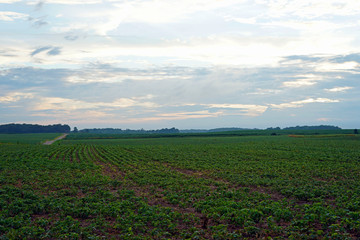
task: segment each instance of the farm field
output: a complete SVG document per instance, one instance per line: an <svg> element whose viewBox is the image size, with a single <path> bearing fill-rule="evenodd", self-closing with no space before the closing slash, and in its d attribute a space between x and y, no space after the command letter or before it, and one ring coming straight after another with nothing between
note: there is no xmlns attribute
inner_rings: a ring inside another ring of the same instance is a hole
<svg viewBox="0 0 360 240"><path fill-rule="evenodd" d="M88 138L70 134L67 138L48 146L16 140L0 143L0 239L235 239L360 239L360 139L359 135L259 136L231 136L132 138L107 138L103 136Z"/></svg>
<svg viewBox="0 0 360 240"><path fill-rule="evenodd" d="M0 134L0 143L13 143L32 144L40 144L46 141L46 140L50 140L55 138L61 135L62 134L56 133L34 133L32 134Z"/></svg>

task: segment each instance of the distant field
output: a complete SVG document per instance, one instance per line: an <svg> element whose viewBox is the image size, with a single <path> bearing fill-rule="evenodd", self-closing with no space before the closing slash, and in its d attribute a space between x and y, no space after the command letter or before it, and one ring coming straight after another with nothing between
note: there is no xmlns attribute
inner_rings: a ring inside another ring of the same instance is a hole
<svg viewBox="0 0 360 240"><path fill-rule="evenodd" d="M360 137L356 134L322 134L297 137L285 135L265 136L199 136L143 138L75 138L70 135L55 145L47 146L32 144L0 144L0 238L19 239L186 239L360 239Z"/></svg>
<svg viewBox="0 0 360 240"><path fill-rule="evenodd" d="M330 134L334 135L343 134L353 134L355 130L349 129L341 129L337 130L243 130L233 131L217 132L195 133L189 133L151 134L109 134L87 133L72 133L66 138L71 140L96 139L111 139L134 138L171 138L194 137L210 137L243 136L260 136L283 135L326 135Z"/></svg>
<svg viewBox="0 0 360 240"><path fill-rule="evenodd" d="M0 143L18 143L35 144L39 144L44 141L53 139L61 135L60 133L36 133L32 134L0 134Z"/></svg>

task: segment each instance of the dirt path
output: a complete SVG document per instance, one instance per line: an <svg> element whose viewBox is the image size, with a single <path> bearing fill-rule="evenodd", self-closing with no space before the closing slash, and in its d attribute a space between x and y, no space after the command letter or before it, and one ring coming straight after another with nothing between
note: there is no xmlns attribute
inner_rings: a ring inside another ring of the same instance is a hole
<svg viewBox="0 0 360 240"><path fill-rule="evenodd" d="M54 142L62 139L66 137L68 134L64 134L52 140L47 141L42 144L44 145L50 145L54 143Z"/></svg>

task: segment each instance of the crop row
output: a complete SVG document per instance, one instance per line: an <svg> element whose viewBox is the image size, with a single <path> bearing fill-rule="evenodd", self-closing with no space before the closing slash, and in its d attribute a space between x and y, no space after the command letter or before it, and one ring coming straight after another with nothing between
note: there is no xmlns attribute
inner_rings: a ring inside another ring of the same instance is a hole
<svg viewBox="0 0 360 240"><path fill-rule="evenodd" d="M282 236L298 238L304 237L308 238L325 236L332 237L339 235L345 237L358 236L359 214L358 153L353 146L359 142L349 142L345 145L338 142L298 142L286 142L250 142L240 146L236 144L198 146L188 145L129 146L125 147L101 145L97 148L105 148L104 157L109 153L119 161L111 162L123 170L128 169L125 177L145 189L151 189L152 197L162 199L156 201L166 205L171 204L176 209L193 209L209 220L211 227L223 226L226 237L237 235L245 237L272 236ZM329 159L324 159L322 151L330 150ZM291 152L298 152L297 156ZM336 143L337 149L333 149ZM347 152L347 156L342 155Z"/></svg>
<svg viewBox="0 0 360 240"><path fill-rule="evenodd" d="M1 239L82 238L107 239L112 237L120 239L237 239L241 238L306 239L356 239L360 237L360 165L360 151L358 138L291 138L283 136L277 137L237 137L181 139L76 140L65 140L59 144L48 146L20 144L0 144L0 235Z"/></svg>

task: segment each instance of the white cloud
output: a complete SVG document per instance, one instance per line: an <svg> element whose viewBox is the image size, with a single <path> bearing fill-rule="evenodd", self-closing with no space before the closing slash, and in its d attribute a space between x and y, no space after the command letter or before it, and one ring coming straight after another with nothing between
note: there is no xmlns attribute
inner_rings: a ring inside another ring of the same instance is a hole
<svg viewBox="0 0 360 240"><path fill-rule="evenodd" d="M179 120L196 118L200 118L217 117L223 113L221 111L215 112L210 112L206 110L202 110L204 111L186 112L182 112L168 113L164 113L158 114L154 117L153 118L149 118L147 119L158 120Z"/></svg>
<svg viewBox="0 0 360 240"><path fill-rule="evenodd" d="M148 108L155 108L159 106L155 103L151 102L146 102L138 101L137 99L133 98L120 98L109 104L102 104L103 106L121 108L135 107L138 106Z"/></svg>
<svg viewBox="0 0 360 240"><path fill-rule="evenodd" d="M119 98L111 102L87 102L85 101L66 98L56 97L41 97L34 106L32 110L37 111L51 110L56 111L71 111L85 109L97 109L107 107L105 108L113 109L134 107L155 108L159 106L153 102L140 101L145 99L149 99L149 95L144 98Z"/></svg>
<svg viewBox="0 0 360 240"><path fill-rule="evenodd" d="M152 64L160 59L164 62L172 62L176 59L181 59L182 63L189 64L197 63L203 65L238 65L251 67L264 66L277 66L284 56L295 55L307 55L316 53L337 54L342 54L354 50L350 43L353 41L353 38L343 35L322 34L310 36L306 34L298 37L278 36L280 37L237 37L224 34L218 34L210 36L192 37L185 40L179 41L175 39L157 39L149 41L145 40L140 42L135 40L123 43L117 41L116 36L114 39L110 36L108 39L97 36L95 37L91 36L75 41L71 44L58 43L54 42L53 44L62 46L60 55L49 58L45 52L37 55L35 59L29 60L28 56L23 56L25 52L33 51L34 46L43 45L48 45L49 39L45 34L44 40L37 40L45 43L35 43L28 39L24 42L18 39L18 46L23 46L23 49L18 51L19 57L12 58L0 56L0 64L8 64L12 62L19 64L33 62L44 65L65 65L80 66L93 59L100 59L105 62L133 58L146 58ZM94 27L83 23L80 22L67 25L60 25L52 27L55 32L68 33L75 29L80 31L80 35L84 34L89 27ZM68 80L71 82L77 82L90 81L81 76L77 76ZM110 76L103 79L109 82L118 81ZM326 66L319 65L319 71L325 71ZM13 40L9 40L8 46L14 47ZM145 76L140 76L138 80L145 79ZM99 29L105 30L99 23ZM94 77L89 79L97 80ZM78 36L75 31L75 36ZM49 38L56 41L58 40Z"/></svg>
<svg viewBox="0 0 360 240"><path fill-rule="evenodd" d="M0 0L0 4L5 3L13 3L18 2L23 0Z"/></svg>
<svg viewBox="0 0 360 240"><path fill-rule="evenodd" d="M29 16L26 14L16 12L4 11L0 11L0 20L3 21L13 21L17 19L25 19Z"/></svg>
<svg viewBox="0 0 360 240"><path fill-rule="evenodd" d="M180 120L191 119L208 118L212 118L220 116L223 112L210 112L206 110L202 111L182 112L158 113L151 116L145 116L147 117L139 116L135 117L128 114L123 116L118 116L114 114L109 113L105 111L95 110L89 110L79 109L75 111L60 111L49 113L43 112L35 113L31 114L32 116L58 118L56 119L61 119L65 122L69 122L69 121L73 124L97 124L102 123L106 124L113 123L119 124L130 123L143 123L155 121Z"/></svg>
<svg viewBox="0 0 360 240"><path fill-rule="evenodd" d="M0 97L0 103L10 103L17 102L23 99L29 99L34 97L35 96L31 93L17 92L11 92L4 96Z"/></svg>
<svg viewBox="0 0 360 240"><path fill-rule="evenodd" d="M45 2L48 4L57 4L74 5L93 4L98 4L102 3L102 0L46 0ZM39 2L39 0L28 0L27 4L31 5L38 4Z"/></svg>
<svg viewBox="0 0 360 240"><path fill-rule="evenodd" d="M179 1L157 0L150 0L146 1L134 1L130 2L118 1L120 2L114 5L117 7L117 13L123 13L125 17L119 18L123 21L156 23L163 22L170 22L179 20L189 16L189 14L192 14L196 12L200 12L214 10L225 7L228 7L245 1L241 0L229 0L225 1L211 0L185 0Z"/></svg>
<svg viewBox="0 0 360 240"><path fill-rule="evenodd" d="M299 75L295 76L295 78L299 78L294 81L287 81L283 82L283 86L286 87L294 88L307 86L311 86L316 84L317 82L322 80L323 78L322 76L318 76L313 74L307 74L303 75Z"/></svg>
<svg viewBox="0 0 360 240"><path fill-rule="evenodd" d="M321 63L316 66L315 70L319 72L354 72L353 70L359 69L360 68L360 64L357 62L353 61L349 61L347 62L341 63L337 63L327 62Z"/></svg>
<svg viewBox="0 0 360 240"><path fill-rule="evenodd" d="M195 112L178 112L172 113L156 114L152 116L144 117L130 117L126 116L126 117L122 116L110 118L94 119L89 115L89 120L84 121L84 118L80 116L75 121L71 121L74 123L85 124L98 124L100 123L108 125L109 123L114 124L140 124L138 123L145 124L151 122L169 121L178 120L194 119L211 118L215 118L222 114L221 112L211 113L207 111L199 111Z"/></svg>
<svg viewBox="0 0 360 240"><path fill-rule="evenodd" d="M360 12L360 2L356 0L343 1L333 0L319 0L315 1L309 0L256 0L257 3L266 5L269 11L268 14L272 17L278 18L293 15L304 18L313 18L320 17L328 15L333 15L344 16L355 15Z"/></svg>
<svg viewBox="0 0 360 240"><path fill-rule="evenodd" d="M135 44L128 46L122 46L118 44L101 46L94 46L89 52L80 52L78 48L72 50L68 49L71 59L90 58L95 56L98 58L114 58L122 56L140 56L150 58L169 58L169 62L172 58L203 62L208 64L227 65L244 65L249 66L272 65L280 61L280 57L285 51L279 48L281 43L287 44L283 39L263 38L256 39L246 38L239 38L214 36L210 37L193 39L185 42L173 41L163 41L153 45L143 45ZM66 54L65 49L61 55Z"/></svg>
<svg viewBox="0 0 360 240"><path fill-rule="evenodd" d="M84 74L80 75L74 75L67 77L65 81L69 82L70 83L93 83L97 82L110 83L114 83L122 81L119 76L107 74L103 75L99 74L98 76L95 76L91 74Z"/></svg>
<svg viewBox="0 0 360 240"><path fill-rule="evenodd" d="M307 21L293 20L284 20L280 21L273 21L262 23L260 24L264 26L269 26L284 27L286 28L299 30L303 32L310 33L315 33L333 31L333 30L351 26L354 26L354 24L349 24L344 26L343 24L335 23L330 21L318 20Z"/></svg>
<svg viewBox="0 0 360 240"><path fill-rule="evenodd" d="M78 17L85 20L88 23L88 19L92 19L96 20L92 24L86 24L88 29L92 29L98 34L105 36L111 31L117 29L120 24L132 22L150 24L178 22L187 18L193 13L214 10L224 7L227 7L243 1L237 0L229 0L225 1L211 0L185 0L179 1L157 0L133 0L131 1L107 1L111 4L111 8L103 8L102 11L95 11L79 12ZM68 2L64 0L53 0L50 2Z"/></svg>
<svg viewBox="0 0 360 240"><path fill-rule="evenodd" d="M354 76L346 73L359 73L359 35L357 29L360 24L356 14L360 13L359 1L311 0L186 0L180 1L158 0L35 0L23 1L0 0L4 9L0 14L1 31L0 46L0 67L10 71L0 71L0 90L19 89L11 93L2 92L0 98L1 106L24 105L23 119L34 113L49 118L64 116L64 122L73 113L74 121L80 121L82 114L86 118L92 115L105 124L106 120L128 122L192 119L201 118L205 121L221 123L225 119L242 119L254 123L259 120L268 121L273 115L265 114L269 108L273 110L305 106L313 103L336 103L340 100L325 98L317 98L321 92L329 96L340 93L346 110L351 108L349 99L357 101L355 92L349 90L356 87ZM331 110L341 108L340 104L312 104L314 108L329 108L325 115L315 117L328 118ZM34 29L32 24L37 18L47 23L45 27ZM40 96L21 93L36 88ZM341 74L341 82L334 78ZM289 116L289 112L283 111L284 116Z"/></svg>
<svg viewBox="0 0 360 240"><path fill-rule="evenodd" d="M257 18L255 17L248 18L236 17L225 16L225 20L230 21L234 21L239 23L248 24L256 24L257 22Z"/></svg>
<svg viewBox="0 0 360 240"><path fill-rule="evenodd" d="M175 75L170 73L154 71L155 72L142 72L144 73L138 72L108 72L98 69L94 71L89 70L89 72L70 76L66 78L66 81L70 83L93 83L97 82L108 83L117 83L121 82L125 80L138 81L153 81L168 80L175 79L179 80L190 79L192 76L187 76Z"/></svg>
<svg viewBox="0 0 360 240"><path fill-rule="evenodd" d="M328 122L331 120L328 118L318 118L317 121L324 122Z"/></svg>
<svg viewBox="0 0 360 240"><path fill-rule="evenodd" d="M315 84L316 84L316 82L309 79L299 79L295 81L289 81L283 82L283 86L288 87L294 88L307 86L311 86Z"/></svg>
<svg viewBox="0 0 360 240"><path fill-rule="evenodd" d="M288 103L274 104L269 104L272 108L277 109L294 108L301 107L306 104L313 103L336 103L340 101L338 100L331 99L325 98L315 98L317 99L311 98L307 98L309 99L306 99L298 101L293 101Z"/></svg>
<svg viewBox="0 0 360 240"><path fill-rule="evenodd" d="M265 66L277 66L284 56L293 55L303 55L312 54L320 52L331 53L343 53L347 48L348 44L335 38L305 38L301 39L291 38L255 37L236 37L215 35L215 36L192 38L186 41L181 42L173 40L159 40L154 44L137 42L122 44L115 41L106 41L106 44L93 44L91 40L72 44L61 48L61 55L49 57L48 56L39 54L36 59L31 60L44 64L49 64L54 65L58 64L81 65L90 59L100 59L105 62L134 57L145 58L151 63L158 61L157 59L163 59L163 62L171 62L175 59L181 59L185 64L200 63L203 65L238 65L250 67ZM81 75L68 81L75 82L87 81ZM29 61L28 58L19 57L11 61L25 62ZM25 48L22 52L27 51L31 51L34 47L30 45L29 50ZM140 76L141 79L145 79L145 76ZM110 83L115 79L109 79ZM4 63L10 59L6 58ZM324 68L319 67L319 71ZM22 51L18 51L20 55Z"/></svg>
<svg viewBox="0 0 360 240"><path fill-rule="evenodd" d="M48 117L60 119L63 119L64 122L70 120L82 119L88 121L90 118L90 121L95 119L102 118L106 118L114 116L113 114L110 114L103 111L87 110L83 111L79 110L81 111L69 111L63 112L65 111L57 112L50 112L52 113L40 112L32 113L31 116L44 117Z"/></svg>
<svg viewBox="0 0 360 240"><path fill-rule="evenodd" d="M255 92L250 92L246 94L251 95L273 95L278 94L282 92L282 90L276 89L265 89L257 88Z"/></svg>
<svg viewBox="0 0 360 240"><path fill-rule="evenodd" d="M353 87L346 86L344 87L336 87L329 89L325 89L326 91L331 92L346 92L348 90L353 89Z"/></svg>
<svg viewBox="0 0 360 240"><path fill-rule="evenodd" d="M33 123L40 124L46 124L44 125L53 124L57 124L60 122L70 124L74 126L78 124L97 124L101 123L105 124L109 124L109 119L115 119L117 120L122 118L117 117L113 114L102 111L96 110L79 110L75 111L62 111L40 112L30 113L29 115L33 117L37 117L40 119Z"/></svg>
<svg viewBox="0 0 360 240"><path fill-rule="evenodd" d="M42 97L39 102L37 102L33 109L33 110L37 111L48 110L55 110L53 111L60 110L66 110L66 111L82 109L90 109L98 106L98 104L96 103L91 103L77 100L58 97Z"/></svg>
<svg viewBox="0 0 360 240"><path fill-rule="evenodd" d="M231 111L229 112L224 112L225 115L239 115L254 116L258 116L262 114L266 111L268 107L267 106L246 104L201 104L209 108L231 109L235 109L238 111L236 112Z"/></svg>
<svg viewBox="0 0 360 240"><path fill-rule="evenodd" d="M252 5L248 1L192 0L177 1L159 0L108 1L92 0L47 0L46 4L64 4L63 16L70 21L59 20L50 25L55 33L72 34L75 40L80 35L88 35L86 39L81 37L81 44L66 45L62 49L61 56L49 58L45 56L39 56L31 61L41 64L65 64L70 62L82 64L85 60L102 58L106 61L111 59L123 57L171 58L170 61L175 58L190 62L199 62L209 65L213 64L220 65L271 66L276 66L283 56L294 55L303 55L319 53L337 54L357 50L354 46L354 34L340 34L333 31L349 26L349 24L337 23L331 20L317 19L309 19L301 20L292 17L284 19L266 17L266 12L255 17L230 17L239 22L245 22L255 24L260 28L252 29L241 28L232 31L222 30L215 26L213 36L208 33L199 35L195 32L182 34L172 33L162 39L162 35L148 37L148 33L120 31L123 23L135 23L142 29L160 29L164 32L172 27L171 23L186 24L191 21L195 14L207 13L211 16L226 16L237 11L231 11L234 7L246 9ZM306 4L300 1L257 1L259 10L264 3L269 12L276 11L291 15L295 12L301 12L303 7L307 10L321 6L322 12L331 12L337 15L337 11L344 10L359 11L352 8L360 4L345 2L342 7L334 1L315 3L305 0ZM267 27L282 27L294 29L301 32L292 32L273 30L271 31L280 33L275 35L267 34ZM77 10L66 11L66 4L92 4L101 3L101 8L74 6L68 6ZM142 41L130 41L126 43L120 43L118 37L138 37ZM28 62L28 59L14 58L13 61ZM171 35L180 35L182 39L178 41ZM243 38L243 32L252 32L249 36ZM43 40L49 44L50 39L46 35ZM84 80L74 78L69 80L79 82ZM120 30L114 34L113 30ZM39 3L35 0L29 2ZM51 41L57 41L54 37ZM7 58L0 62L6 62ZM109 78L110 82L115 80ZM259 32L265 30L265 33ZM60 13L56 12L55 16Z"/></svg>

